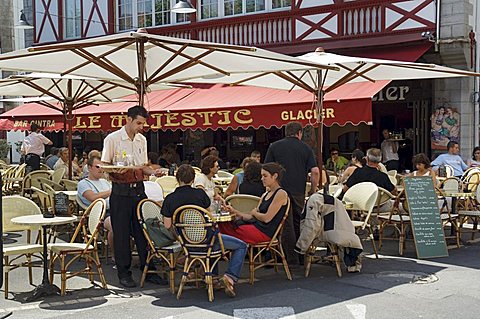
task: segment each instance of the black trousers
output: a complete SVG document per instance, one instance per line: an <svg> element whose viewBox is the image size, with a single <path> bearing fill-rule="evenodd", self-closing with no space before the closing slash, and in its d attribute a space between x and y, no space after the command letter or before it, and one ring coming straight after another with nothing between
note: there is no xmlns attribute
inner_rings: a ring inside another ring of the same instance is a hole
<svg viewBox="0 0 480 319"><path fill-rule="evenodd" d="M290 211L288 216L285 222L282 234L282 245L286 255L287 262L290 264L298 264L299 260L298 258L298 254L294 252L295 246L298 239L300 235L300 220L304 205L305 201L305 194L289 194L291 204L290 205Z"/></svg>
<svg viewBox="0 0 480 319"><path fill-rule="evenodd" d="M28 153L25 158L25 163L27 164L26 169L26 174L27 174L32 171L40 170L40 156L36 154L30 153Z"/></svg>
<svg viewBox="0 0 480 319"><path fill-rule="evenodd" d="M136 211L138 203L146 197L143 182L133 184L124 184L112 183L112 192L110 198L110 213L112 226L114 237L114 245L115 261L117 269L117 274L120 279L131 276L132 273L130 269L132 259L130 245L130 234L134 238L140 260L141 272L146 264L147 250L147 242L137 218Z"/></svg>
<svg viewBox="0 0 480 319"><path fill-rule="evenodd" d="M390 160L385 163L385 166L387 170L394 170L399 171L400 165L399 160Z"/></svg>

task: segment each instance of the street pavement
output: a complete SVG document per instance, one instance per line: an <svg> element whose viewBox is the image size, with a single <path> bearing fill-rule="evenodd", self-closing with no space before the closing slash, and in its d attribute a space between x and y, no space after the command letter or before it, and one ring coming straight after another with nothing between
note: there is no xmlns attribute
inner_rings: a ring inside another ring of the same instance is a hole
<svg viewBox="0 0 480 319"><path fill-rule="evenodd" d="M208 302L207 292L204 288L186 287L180 300L170 293L167 287L146 283L144 288L124 289L119 286L115 269L103 260L109 288L105 290L91 284L86 278L75 277L67 282L67 296L53 296L29 303L22 301L34 287L29 285L26 268L12 270L10 277L10 292L9 299L0 298L0 318L9 312L13 312L12 318L102 318L173 318L211 319L220 318L262 319L267 318L331 318L335 319L392 318L480 318L480 312L475 306L479 304L480 292L477 284L480 280L480 243L475 243L449 250L449 257L426 260L416 260L413 243L408 242L405 257L398 257L397 242L387 242L381 250L379 260L370 254L371 246L369 242L363 242L367 253L363 258L363 267L361 273L344 273L343 277L337 278L335 268L328 265L313 265L309 278L304 278L304 267L292 270L294 280L288 281L283 271L276 272L272 269L259 270L256 275L258 279L252 287L244 278L236 287L238 297L231 299L222 291L215 291L215 299L213 303ZM41 269L37 267L34 271L34 283L39 284L41 280ZM134 268L134 279L138 282L141 270ZM243 274L247 277L248 267L244 267ZM14 237L6 241L22 240ZM59 285L59 277L54 282Z"/></svg>

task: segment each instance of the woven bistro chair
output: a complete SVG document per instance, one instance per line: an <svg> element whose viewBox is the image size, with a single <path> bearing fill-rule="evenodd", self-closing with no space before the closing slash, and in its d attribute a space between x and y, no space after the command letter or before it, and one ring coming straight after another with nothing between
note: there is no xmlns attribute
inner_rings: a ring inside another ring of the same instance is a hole
<svg viewBox="0 0 480 319"><path fill-rule="evenodd" d="M39 170L28 173L24 178L22 184L21 196L28 197L33 197L33 191L36 187L36 189L41 189L41 184L39 180L38 182L38 178L41 177L49 179L51 178L51 173L47 171Z"/></svg>
<svg viewBox="0 0 480 319"><path fill-rule="evenodd" d="M404 189L396 198L392 209L387 215L383 214L378 216L379 224L379 249L381 249L383 242L383 240L388 239L397 240L398 238L399 244L399 255L402 257L405 249L406 235L408 229L411 228L411 219L409 214L409 210L408 203L405 196ZM384 236L384 229L389 226L394 227L394 235L397 237L388 237L388 238Z"/></svg>
<svg viewBox="0 0 480 319"><path fill-rule="evenodd" d="M477 231L480 231L478 228L478 224L480 216L480 187L477 187L475 194L475 198L469 201L468 206L463 209L458 211L459 223L459 227L460 237L462 233L471 232L471 240L473 240ZM472 228L467 230L464 226L467 222L471 223Z"/></svg>
<svg viewBox="0 0 480 319"><path fill-rule="evenodd" d="M165 196L171 193L179 186L178 182L175 177L176 176L162 176L158 178L157 178L155 182L159 184L161 187L163 191L164 196Z"/></svg>
<svg viewBox="0 0 480 319"><path fill-rule="evenodd" d="M63 179L65 175L66 171L66 168L64 167L60 167L53 171L52 175L51 173L51 178L54 182L59 183L60 183L61 179Z"/></svg>
<svg viewBox="0 0 480 319"><path fill-rule="evenodd" d="M56 191L61 191L66 189L61 185L55 182L50 179L42 177L38 177L37 179L40 183L40 189L44 190L44 185L47 185L51 187Z"/></svg>
<svg viewBox="0 0 480 319"><path fill-rule="evenodd" d="M178 255L182 250L180 243L176 242L171 245L160 247L156 246L154 242L151 238L147 229L146 220L150 218L155 218L162 222L164 217L161 214L161 207L158 202L148 199L144 199L137 205L137 217L141 226L148 243L148 251L146 264L141 277L140 286L143 287L145 279L148 273L159 273L164 271L153 270L149 270L148 266L150 262L154 257L166 263L169 268L169 277L170 289L172 293L175 293L175 266Z"/></svg>
<svg viewBox="0 0 480 319"><path fill-rule="evenodd" d="M60 185L63 185L64 189L70 191L77 191L78 183L78 181L74 181L66 179L61 179L60 181Z"/></svg>
<svg viewBox="0 0 480 319"><path fill-rule="evenodd" d="M2 188L2 194L5 195L11 195L13 190L13 181L15 173L15 167L11 166L9 166L2 174L2 183L3 181Z"/></svg>
<svg viewBox="0 0 480 319"><path fill-rule="evenodd" d="M256 196L245 194L235 194L228 196L225 200L226 203L230 205L237 210L243 212L249 212L253 209L257 207L260 201L260 198Z"/></svg>
<svg viewBox="0 0 480 319"><path fill-rule="evenodd" d="M20 216L29 215L42 214L39 208L32 200L19 196L7 196L2 198L2 204L3 214L2 218L3 222L3 233L14 232L26 232L26 244L16 245L4 245L3 250L4 264L4 273L5 283L4 288L5 298L8 298L9 286L9 272L20 267L28 267L28 273L29 283L33 285L32 272L32 262L31 257L36 253L42 254L43 248L41 244L31 244L31 230L37 230L37 228L30 226L15 224L11 222L12 218ZM25 257L26 261L22 259Z"/></svg>
<svg viewBox="0 0 480 319"><path fill-rule="evenodd" d="M357 221L352 218L352 222L356 230L357 234L366 230L368 231L368 236L372 244L375 256L378 258L377 250L373 236L372 228L370 222L371 215L377 201L377 198L379 193L377 185L371 182L363 182L354 185L348 189L344 195L343 200L345 202L354 204L353 205L352 213L356 214Z"/></svg>
<svg viewBox="0 0 480 319"><path fill-rule="evenodd" d="M277 266L283 266L288 280L292 280L291 274L288 266L281 242L281 236L284 224L288 216L290 208L290 199L288 199L286 212L276 230L270 241L253 244L248 244L249 270L250 276L249 281L252 286L254 284L255 276L255 271L266 266L273 266L277 272ZM267 261L262 261L263 253L269 250L273 258ZM277 262L277 257L281 258L281 263Z"/></svg>
<svg viewBox="0 0 480 319"><path fill-rule="evenodd" d="M188 274L193 265L199 264L203 268L205 275L204 280L207 286L208 296L210 302L214 301L212 270L225 255L225 251L218 227L216 223L212 222L213 218L210 212L203 208L193 205L185 205L178 208L174 213L173 218L175 230L186 257L182 277L177 294L177 299L179 299L182 293L185 283L194 281L198 283L199 279L197 275L194 279L189 279Z"/></svg>
<svg viewBox="0 0 480 319"><path fill-rule="evenodd" d="M61 295L63 296L66 291L66 281L75 276L83 274L87 274L89 279L92 284L94 283L94 274L98 274L104 289L107 289L107 284L100 261L98 253L98 237L99 231L102 226L106 210L106 203L104 199L97 199L90 205L83 215L70 242L68 243L56 243L48 245L50 252L50 282L53 282L53 277L55 273L61 273ZM72 272L67 274L67 269L80 259L85 260L85 268L78 270L76 269ZM60 271L55 271L54 266L58 260L60 264ZM97 272L93 272L93 265L97 267ZM78 242L80 235L83 239L83 242ZM71 257L68 261L67 256Z"/></svg>
<svg viewBox="0 0 480 319"><path fill-rule="evenodd" d="M309 276L312 264L318 262L322 261L333 262L335 265L338 278L342 277L342 273L341 266L342 262L339 253L339 246L333 243L325 242L325 244L328 248L330 252L329 256L316 256L317 247L316 243L311 245L308 249L305 254L305 277Z"/></svg>

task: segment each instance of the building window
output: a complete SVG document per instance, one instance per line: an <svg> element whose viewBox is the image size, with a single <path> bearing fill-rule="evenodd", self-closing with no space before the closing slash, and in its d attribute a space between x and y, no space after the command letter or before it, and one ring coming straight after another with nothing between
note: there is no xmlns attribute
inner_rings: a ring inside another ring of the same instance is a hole
<svg viewBox="0 0 480 319"><path fill-rule="evenodd" d="M260 11L264 11L265 9L265 0L246 0L246 11L247 13Z"/></svg>
<svg viewBox="0 0 480 319"><path fill-rule="evenodd" d="M64 9L65 23L65 38L77 38L81 37L81 9L80 0L66 0Z"/></svg>
<svg viewBox="0 0 480 319"><path fill-rule="evenodd" d="M119 31L127 30L132 29L134 28L133 9L133 1L131 0L118 0L118 22L119 26L118 27Z"/></svg>
<svg viewBox="0 0 480 319"><path fill-rule="evenodd" d="M156 0L155 3L155 25L166 25L171 23L171 19L170 15L171 13L170 0Z"/></svg>
<svg viewBox="0 0 480 319"><path fill-rule="evenodd" d="M151 0L138 0L137 5L137 11L138 27L148 27L152 26L152 5Z"/></svg>
<svg viewBox="0 0 480 319"><path fill-rule="evenodd" d="M218 1L220 0L201 0L200 4L201 14L201 19L206 19L218 17Z"/></svg>
<svg viewBox="0 0 480 319"><path fill-rule="evenodd" d="M284 8L291 7L291 0L272 0L272 9Z"/></svg>
<svg viewBox="0 0 480 319"><path fill-rule="evenodd" d="M243 12L243 0L224 0L224 15L227 16L239 14L242 14Z"/></svg>

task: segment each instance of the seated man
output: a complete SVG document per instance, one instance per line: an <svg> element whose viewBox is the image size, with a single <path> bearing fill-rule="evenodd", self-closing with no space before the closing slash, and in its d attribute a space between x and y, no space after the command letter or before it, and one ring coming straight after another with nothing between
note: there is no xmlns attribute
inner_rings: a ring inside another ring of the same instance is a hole
<svg viewBox="0 0 480 319"><path fill-rule="evenodd" d="M91 202L99 198L102 198L106 200L106 204L107 212L104 221L104 227L108 232L107 239L113 255L113 232L109 210L109 197L111 193L111 185L107 180L103 178L104 172L100 166L102 163L100 157L93 155L87 159L87 165L89 173L87 177L83 179L78 183L77 190L78 197L84 205L89 206ZM112 257L113 261L114 257Z"/></svg>
<svg viewBox="0 0 480 319"><path fill-rule="evenodd" d="M367 150L367 154L366 158L367 162L365 166L361 168L356 169L345 183L343 191L345 192L351 187L356 184L363 182L371 182L375 183L379 187L381 187L387 190L394 195L398 194L397 193L396 186L392 184L387 174L384 173L378 170L378 166L381 161L381 151L376 148L372 148Z"/></svg>
<svg viewBox="0 0 480 319"><path fill-rule="evenodd" d="M340 155L339 154L339 150L335 148L331 148L330 153L331 157L327 159L325 167L329 170L336 172L337 172L346 168L349 162L346 158Z"/></svg>
<svg viewBox="0 0 480 319"><path fill-rule="evenodd" d="M340 200L329 195L325 195L321 193L315 193L309 197L301 217L300 231L300 236L297 241L295 251L303 256L312 244L317 245L321 242L326 242L338 245L344 248L344 255L343 260L349 272L359 272L361 268L361 263L358 257L363 250L360 239L355 233L354 227L343 205Z"/></svg>
<svg viewBox="0 0 480 319"><path fill-rule="evenodd" d="M195 176L195 172L191 165L183 164L177 169L176 178L179 185L174 192L166 196L164 200L161 212L164 217L164 224L166 228L171 229L172 225L172 217L176 209L184 205L195 205L207 209L210 207L210 199L204 190L192 187ZM221 234L225 249L230 250L232 253L227 271L222 278L226 294L231 297L235 297L234 285L240 276L242 267L247 250L247 245L242 240L226 235Z"/></svg>

